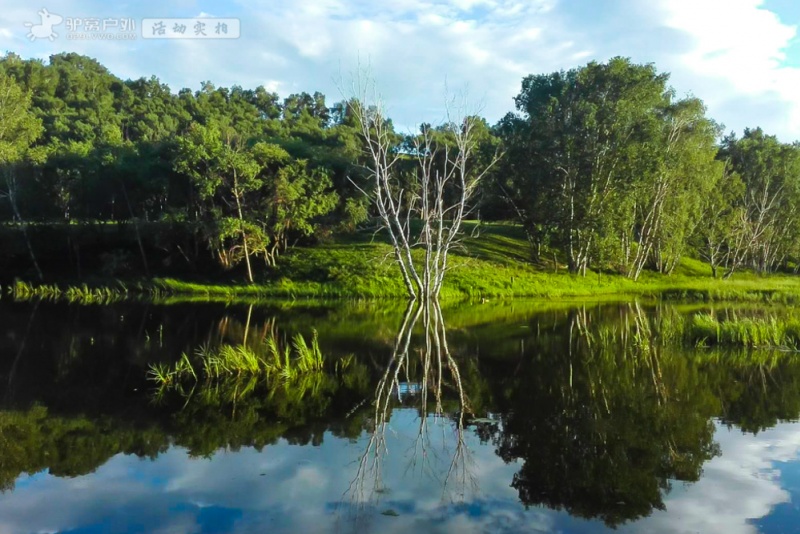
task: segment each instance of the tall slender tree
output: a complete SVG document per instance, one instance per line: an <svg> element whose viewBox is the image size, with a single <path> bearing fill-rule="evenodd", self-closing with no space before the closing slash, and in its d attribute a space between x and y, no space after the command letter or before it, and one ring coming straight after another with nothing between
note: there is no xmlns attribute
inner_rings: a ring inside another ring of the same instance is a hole
<svg viewBox="0 0 800 534"><path fill-rule="evenodd" d="M42 155L31 147L42 132L41 121L34 116L31 110L31 94L27 92L13 79L6 75L0 74L0 172L2 172L5 189L2 193L10 204L16 222L20 225L31 261L39 279L43 281L43 274L36 257L28 234L26 221L22 215L18 201L19 184L17 178L19 166L26 160L36 160Z"/></svg>

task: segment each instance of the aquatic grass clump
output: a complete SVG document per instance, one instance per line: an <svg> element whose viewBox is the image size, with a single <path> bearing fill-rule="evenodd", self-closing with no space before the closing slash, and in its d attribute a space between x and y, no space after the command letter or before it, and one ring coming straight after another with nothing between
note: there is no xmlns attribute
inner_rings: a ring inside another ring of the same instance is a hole
<svg viewBox="0 0 800 534"><path fill-rule="evenodd" d="M696 351L693 355L696 361L706 365L722 365L734 369L752 369L760 367L765 370L772 369L791 358L794 363L794 352L773 348L750 349L742 347L735 348L720 346L701 351Z"/></svg>
<svg viewBox="0 0 800 534"><path fill-rule="evenodd" d="M148 374L149 378L157 383L161 386L166 386L171 384L176 375L175 371L165 364L160 362L154 364L150 364Z"/></svg>
<svg viewBox="0 0 800 534"><path fill-rule="evenodd" d="M114 285L108 285L93 287L86 284L62 287L55 284L48 284L34 285L17 279L13 285L8 288L8 292L15 300L22 301L35 299L46 300L63 300L71 303L86 304L109 304L127 299L131 296L128 287L118 280Z"/></svg>
<svg viewBox="0 0 800 534"><path fill-rule="evenodd" d="M709 347L775 350L787 352L800 352L800 318L791 314L753 315L742 316L737 313L703 313L683 314L674 309L660 309L658 315L650 316L637 306L631 306L636 311L619 324L599 323L588 329L580 320L576 320L576 331L587 345L598 344L602 347L617 346L635 349L643 353L649 353L651 349L674 347Z"/></svg>
<svg viewBox="0 0 800 534"><path fill-rule="evenodd" d="M59 287L55 285L34 285L17 279L14 284L8 288L9 294L13 295L16 299L26 300L35 297L49 299L54 299L61 296L61 291Z"/></svg>
<svg viewBox="0 0 800 534"><path fill-rule="evenodd" d="M170 366L162 362L155 363L149 365L148 378L162 387L174 385L180 378L187 376L192 376L197 380L197 375L185 352L181 358L174 366Z"/></svg>
<svg viewBox="0 0 800 534"><path fill-rule="evenodd" d="M718 341L720 338L720 324L712 315L705 313L693 315L691 320L690 333L690 340L697 345L705 345L711 340Z"/></svg>
<svg viewBox="0 0 800 534"><path fill-rule="evenodd" d="M775 317L730 319L721 321L709 313L700 313L692 317L688 335L689 341L698 346L712 345L754 348L782 348L794 350L800 350L800 322L795 319L783 319Z"/></svg>
<svg viewBox="0 0 800 534"><path fill-rule="evenodd" d="M245 377L258 378L280 377L285 381L295 380L300 377L322 372L326 361L319 346L318 335L315 329L310 345L300 333L294 336L292 344L281 347L276 336L269 336L253 347L242 344L237 345L225 344L216 347L202 346L195 351L194 358L190 358L185 352L172 367L162 363L151 364L147 376L161 388L175 386L190 379L194 381L217 382Z"/></svg>
<svg viewBox="0 0 800 534"><path fill-rule="evenodd" d="M296 334L293 340L293 346L297 357L296 361L299 372L315 372L323 370L324 359L318 343L318 337L315 330L310 347L301 334Z"/></svg>
<svg viewBox="0 0 800 534"><path fill-rule="evenodd" d="M63 294L68 302L86 304L106 304L126 299L129 290L120 282L115 286L90 287L85 284L78 286L71 286L66 289Z"/></svg>

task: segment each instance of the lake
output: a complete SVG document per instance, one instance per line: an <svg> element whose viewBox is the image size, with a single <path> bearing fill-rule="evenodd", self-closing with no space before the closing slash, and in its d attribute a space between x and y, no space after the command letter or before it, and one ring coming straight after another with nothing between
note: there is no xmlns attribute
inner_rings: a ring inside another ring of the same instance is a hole
<svg viewBox="0 0 800 534"><path fill-rule="evenodd" d="M460 532L797 532L800 526L800 359L795 352L714 348L681 342L688 319L697 312L742 317L765 315L761 306L636 302L498 302L407 308L403 302L283 302L263 304L126 303L80 306L63 303L0 301L0 401L0 533L38 532ZM233 370L234 358L256 365L259 371ZM777 307L769 313L792 313Z"/></svg>

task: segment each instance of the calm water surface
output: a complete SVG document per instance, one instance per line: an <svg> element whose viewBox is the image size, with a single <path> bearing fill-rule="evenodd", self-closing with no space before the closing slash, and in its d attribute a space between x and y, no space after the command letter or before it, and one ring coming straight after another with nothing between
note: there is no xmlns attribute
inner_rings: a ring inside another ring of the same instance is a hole
<svg viewBox="0 0 800 534"><path fill-rule="evenodd" d="M699 311L741 316L765 313L758 309L624 303L597 305L517 303L449 306L442 310L403 309L402 304L270 305L121 304L106 306L0 302L0 402L0 532L409 532L604 532L800 532L800 358L789 352L743 352L684 347L680 340L688 316ZM152 364L173 365L185 354L200 374L199 352L213 353L227 347L268 357L267 339L284 351L299 332L309 343L316 331L324 369L297 377L186 379L160 392L147 373Z"/></svg>

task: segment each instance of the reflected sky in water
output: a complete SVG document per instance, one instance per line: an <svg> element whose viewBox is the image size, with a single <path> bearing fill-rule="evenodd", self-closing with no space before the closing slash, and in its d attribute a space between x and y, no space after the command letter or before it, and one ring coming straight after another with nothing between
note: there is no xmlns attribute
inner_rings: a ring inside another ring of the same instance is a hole
<svg viewBox="0 0 800 534"><path fill-rule="evenodd" d="M351 441L326 435L321 446L296 446L282 442L258 452L250 447L236 452L221 450L209 458L191 458L185 449L176 446L152 461L129 455L116 455L92 474L71 478L54 477L44 472L20 477L15 491L0 496L0 532L259 532L268 527L271 532L407 532L412 528L430 532L595 532L607 530L603 523L572 518L567 514L538 507L524 510L509 482L520 466L503 463L490 444L481 445L473 432L466 437L471 452L473 484L442 487L455 439L452 422L430 420L430 441L425 459L413 452L420 423L414 410L395 410L387 437L389 453L384 464L385 491L357 497L348 492L367 438ZM800 486L800 423L785 423L755 435L718 425L714 436L723 453L705 464L702 480L691 484L677 483L665 500L666 510L618 528L622 532L727 532L786 531L786 518L796 513L797 491Z"/></svg>
<svg viewBox="0 0 800 534"><path fill-rule="evenodd" d="M69 314L56 305L0 307L0 319L10 328L0 341L0 511L0 534L27 532L459 532L578 532L701 533L800 532L800 359L789 352L755 354L688 347L679 343L689 315L675 307L621 303L552 309L496 306L441 310L353 308L266 309L187 306L180 308L140 306L83 308ZM318 380L262 383L242 395L236 381L157 399L145 377L149 361L173 362L200 347L236 347L259 352L268 338L287 346L293 335L314 330L327 360ZM718 314L756 314L756 309L724 310Z"/></svg>

